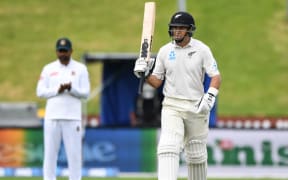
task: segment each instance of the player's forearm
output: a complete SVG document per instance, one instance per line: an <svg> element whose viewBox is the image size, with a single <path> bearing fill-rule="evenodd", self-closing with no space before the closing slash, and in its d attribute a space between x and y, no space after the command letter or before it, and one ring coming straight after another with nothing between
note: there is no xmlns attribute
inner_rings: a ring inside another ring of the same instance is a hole
<svg viewBox="0 0 288 180"><path fill-rule="evenodd" d="M77 84L73 84L72 82L70 92L73 96L80 98L84 98L84 99L88 98L90 91L90 87L89 80L88 79L84 80L83 79L83 83L82 81L78 87Z"/></svg>
<svg viewBox="0 0 288 180"><path fill-rule="evenodd" d="M210 87L215 87L213 88L219 89L221 85L221 80L222 82L221 77L221 75L220 74L215 76L214 76L211 78Z"/></svg>
<svg viewBox="0 0 288 180"><path fill-rule="evenodd" d="M50 88L46 88L40 87L38 85L36 92L37 96L41 98L46 98L46 99L56 96L58 91L58 88L52 88L54 89Z"/></svg>
<svg viewBox="0 0 288 180"><path fill-rule="evenodd" d="M82 89L84 88L80 89L74 88L72 87L70 91L71 94L76 97L85 99L88 98L89 94L89 90L87 89Z"/></svg>
<svg viewBox="0 0 288 180"><path fill-rule="evenodd" d="M150 75L146 80L146 82L147 82L152 86L155 88L157 88L161 86L163 81L159 79L154 75Z"/></svg>
<svg viewBox="0 0 288 180"><path fill-rule="evenodd" d="M83 75L80 78L79 82L73 82L72 80L71 85L70 94L78 98L80 98L87 99L90 93L90 84L89 80L88 73L86 70Z"/></svg>

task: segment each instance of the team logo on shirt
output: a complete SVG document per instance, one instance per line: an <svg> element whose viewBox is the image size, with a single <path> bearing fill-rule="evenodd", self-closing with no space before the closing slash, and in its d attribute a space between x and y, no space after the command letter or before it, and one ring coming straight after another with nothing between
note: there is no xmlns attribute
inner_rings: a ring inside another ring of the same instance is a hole
<svg viewBox="0 0 288 180"><path fill-rule="evenodd" d="M50 76L57 76L59 73L55 71L56 72L52 72L51 71Z"/></svg>
<svg viewBox="0 0 288 180"><path fill-rule="evenodd" d="M188 53L188 57L191 58L194 53L196 53L196 51L192 51Z"/></svg>
<svg viewBox="0 0 288 180"><path fill-rule="evenodd" d="M212 69L216 71L217 69L218 71L218 69L216 61L215 60L212 66Z"/></svg>
<svg viewBox="0 0 288 180"><path fill-rule="evenodd" d="M176 55L174 51L170 51L169 56L169 60L175 60L176 59Z"/></svg>
<svg viewBox="0 0 288 180"><path fill-rule="evenodd" d="M74 72L73 70L71 73L72 76L75 76L76 74L75 70Z"/></svg>

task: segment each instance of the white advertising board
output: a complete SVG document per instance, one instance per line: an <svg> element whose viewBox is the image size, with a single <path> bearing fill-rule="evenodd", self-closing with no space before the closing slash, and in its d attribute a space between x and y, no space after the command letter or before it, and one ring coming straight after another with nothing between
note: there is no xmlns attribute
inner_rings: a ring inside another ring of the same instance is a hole
<svg viewBox="0 0 288 180"><path fill-rule="evenodd" d="M272 130L259 130L217 129L211 129L209 134L208 143L208 177L273 177L288 178L288 131ZM187 171L184 154L181 154L180 176L187 176Z"/></svg>

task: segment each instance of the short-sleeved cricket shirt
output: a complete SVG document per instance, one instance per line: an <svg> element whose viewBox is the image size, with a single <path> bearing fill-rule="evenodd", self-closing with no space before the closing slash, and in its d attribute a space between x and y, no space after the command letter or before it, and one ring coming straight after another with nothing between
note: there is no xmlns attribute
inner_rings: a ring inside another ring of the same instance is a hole
<svg viewBox="0 0 288 180"><path fill-rule="evenodd" d="M190 100L199 100L203 96L204 92L204 86L203 84L205 73L210 77L220 74L220 73L217 67L217 63L211 52L210 48L202 42L196 39L191 38L190 42L184 47L179 47L176 43L172 42L168 43L162 47L160 49L157 56L155 67L152 74L156 76L158 79L165 80L165 82L163 90L163 94L167 97L183 99Z"/></svg>

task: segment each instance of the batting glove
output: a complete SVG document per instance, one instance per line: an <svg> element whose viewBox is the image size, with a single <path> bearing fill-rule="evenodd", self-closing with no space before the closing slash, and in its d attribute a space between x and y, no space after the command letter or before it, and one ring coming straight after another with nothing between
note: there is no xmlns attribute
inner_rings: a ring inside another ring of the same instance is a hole
<svg viewBox="0 0 288 180"><path fill-rule="evenodd" d="M145 77L149 76L152 72L153 66L154 68L155 58L150 58L147 62L145 58L140 58L136 60L134 68L134 73L136 77L141 78L141 74L144 73Z"/></svg>
<svg viewBox="0 0 288 180"><path fill-rule="evenodd" d="M217 94L218 94L218 89L214 88L215 87L210 87L207 92L208 93L205 93L200 102L197 110L196 113L205 113L203 114L210 112L210 111L213 107L215 103Z"/></svg>

